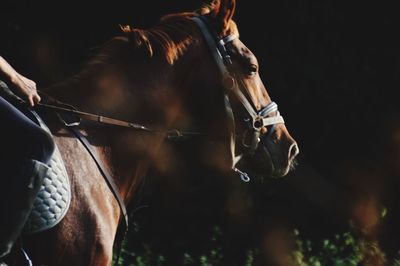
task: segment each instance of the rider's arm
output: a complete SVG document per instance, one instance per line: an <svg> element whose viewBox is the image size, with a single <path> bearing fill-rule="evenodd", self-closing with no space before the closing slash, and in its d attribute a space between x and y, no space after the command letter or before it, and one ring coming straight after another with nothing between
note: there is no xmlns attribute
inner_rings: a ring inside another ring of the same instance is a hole
<svg viewBox="0 0 400 266"><path fill-rule="evenodd" d="M16 90L15 92L23 97L27 101L30 106L34 106L34 104L40 102L40 97L37 92L36 87L36 83L20 74L2 57L0 55L0 76L3 76L10 84L12 88Z"/></svg>

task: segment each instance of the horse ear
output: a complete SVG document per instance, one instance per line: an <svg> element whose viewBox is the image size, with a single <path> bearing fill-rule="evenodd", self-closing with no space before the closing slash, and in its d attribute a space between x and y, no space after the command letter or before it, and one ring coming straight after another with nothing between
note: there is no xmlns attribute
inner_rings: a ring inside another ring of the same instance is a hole
<svg viewBox="0 0 400 266"><path fill-rule="evenodd" d="M235 12L236 0L209 0L203 7L203 8L199 10L202 15L209 14L210 16L215 18L216 20L217 25L221 31L222 32L223 32L227 29L232 18Z"/></svg>
<svg viewBox="0 0 400 266"><path fill-rule="evenodd" d="M216 17L217 23L221 26L221 30L223 31L227 29L232 18L234 14L236 5L236 0L220 0L220 6Z"/></svg>

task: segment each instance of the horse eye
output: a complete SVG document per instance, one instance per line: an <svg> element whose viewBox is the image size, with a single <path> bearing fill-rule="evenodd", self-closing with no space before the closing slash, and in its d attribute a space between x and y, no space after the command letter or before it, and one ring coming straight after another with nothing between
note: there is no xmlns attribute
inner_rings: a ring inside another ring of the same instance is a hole
<svg viewBox="0 0 400 266"><path fill-rule="evenodd" d="M258 66L254 64L252 64L248 67L248 71L247 69L248 73L246 73L250 76L252 76L256 74L257 74L258 70Z"/></svg>

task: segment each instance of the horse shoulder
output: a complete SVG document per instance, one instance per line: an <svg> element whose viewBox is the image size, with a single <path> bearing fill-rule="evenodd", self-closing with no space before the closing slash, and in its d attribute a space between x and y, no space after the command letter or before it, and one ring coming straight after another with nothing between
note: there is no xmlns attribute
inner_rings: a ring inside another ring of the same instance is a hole
<svg viewBox="0 0 400 266"><path fill-rule="evenodd" d="M119 218L119 207L117 202L92 158L77 138L73 138L67 130L63 129L53 136L63 158L70 181L72 194L70 207L65 217L57 226L50 230L33 236L30 244L33 250L33 260L48 265L110 265L112 260L112 251L115 234L118 226ZM46 262L42 260L46 258Z"/></svg>

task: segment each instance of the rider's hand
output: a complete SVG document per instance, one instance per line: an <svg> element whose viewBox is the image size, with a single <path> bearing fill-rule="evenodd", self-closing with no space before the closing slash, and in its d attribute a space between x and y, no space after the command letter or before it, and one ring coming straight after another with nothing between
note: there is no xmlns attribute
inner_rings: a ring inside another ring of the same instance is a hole
<svg viewBox="0 0 400 266"><path fill-rule="evenodd" d="M36 86L35 82L25 77L17 72L16 72L12 75L11 80L11 82L14 88L17 90L19 94L23 96L29 105L32 107L36 104L40 102L41 99L37 92Z"/></svg>
<svg viewBox="0 0 400 266"><path fill-rule="evenodd" d="M28 104L32 107L40 101L40 97L37 92L36 87L36 83L20 74L2 57L0 55L0 76L4 76L11 84L9 84L15 91L18 95L24 98Z"/></svg>

